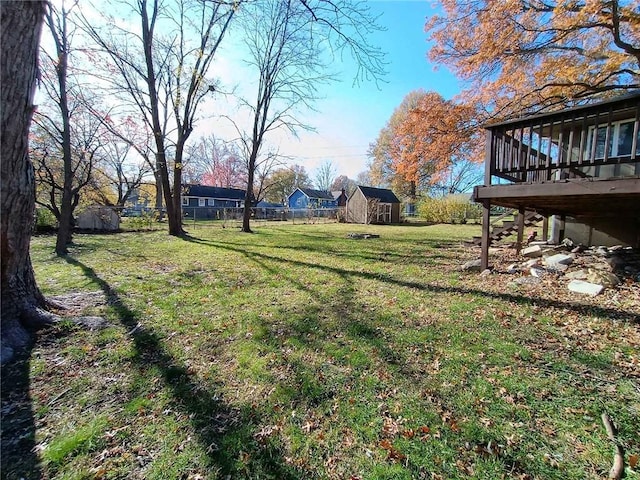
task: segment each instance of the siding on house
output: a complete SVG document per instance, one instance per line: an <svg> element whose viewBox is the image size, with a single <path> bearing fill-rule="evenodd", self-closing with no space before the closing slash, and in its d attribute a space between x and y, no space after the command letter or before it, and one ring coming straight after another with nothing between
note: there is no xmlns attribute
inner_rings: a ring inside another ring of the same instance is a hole
<svg viewBox="0 0 640 480"><path fill-rule="evenodd" d="M227 188L188 184L183 186L182 197L182 208L185 216L189 217L194 216L201 219L208 218L221 218L221 213L228 209L239 210L244 207L245 194L245 190L232 188Z"/></svg>
<svg viewBox="0 0 640 480"><path fill-rule="evenodd" d="M337 202L330 193L317 190L302 188L298 188L288 196L288 206L293 209L316 208L337 208Z"/></svg>

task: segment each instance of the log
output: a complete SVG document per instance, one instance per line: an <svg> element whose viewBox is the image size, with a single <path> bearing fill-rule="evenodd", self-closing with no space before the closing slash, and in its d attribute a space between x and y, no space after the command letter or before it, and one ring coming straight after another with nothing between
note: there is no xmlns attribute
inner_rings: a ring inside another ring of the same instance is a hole
<svg viewBox="0 0 640 480"><path fill-rule="evenodd" d="M613 465L609 473L609 478L612 479L618 480L622 478L624 474L624 450L617 441L615 437L616 432L612 422L607 413L606 412L601 414L602 421L608 437L614 445L614 458Z"/></svg>

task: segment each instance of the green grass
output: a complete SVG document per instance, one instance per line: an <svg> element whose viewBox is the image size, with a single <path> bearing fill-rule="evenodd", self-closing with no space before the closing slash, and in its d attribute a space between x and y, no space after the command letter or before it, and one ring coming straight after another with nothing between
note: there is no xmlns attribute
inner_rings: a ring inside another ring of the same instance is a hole
<svg viewBox="0 0 640 480"><path fill-rule="evenodd" d="M559 290L520 291L508 289L509 276L495 275L488 278L460 272L459 266L480 253L459 243L479 233L479 225L438 226L268 225L247 236L233 228L198 225L185 240L157 231L102 236L78 235L67 259L53 256L54 237L34 237L31 253L38 281L45 295L101 291L109 302L88 309L110 321L107 329L92 332L65 323L43 332L31 353L29 386L40 472L46 478L108 478L395 479L446 478L596 479L606 476L614 457L599 418L606 410L618 425L618 438L630 456L639 454L640 394L638 383L638 302L618 309L615 295L638 295L637 285L593 299L576 299ZM3 455L3 477L19 478L20 472ZM379 233L379 239L352 240L347 232ZM640 478L638 472L627 467L627 478Z"/></svg>

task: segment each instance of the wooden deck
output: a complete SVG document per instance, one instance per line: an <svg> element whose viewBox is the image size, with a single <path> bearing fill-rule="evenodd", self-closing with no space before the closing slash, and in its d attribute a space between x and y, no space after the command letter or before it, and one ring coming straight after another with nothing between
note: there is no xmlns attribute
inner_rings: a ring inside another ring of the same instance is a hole
<svg viewBox="0 0 640 480"><path fill-rule="evenodd" d="M640 228L640 92L601 103L487 126L484 185L474 187L474 200L483 204L485 225L492 204L517 209L521 212L534 211L546 216L555 215L571 217L588 224L593 219L618 219L629 224L629 228ZM482 262L483 269L488 267L488 251L490 239L488 227L483 227Z"/></svg>

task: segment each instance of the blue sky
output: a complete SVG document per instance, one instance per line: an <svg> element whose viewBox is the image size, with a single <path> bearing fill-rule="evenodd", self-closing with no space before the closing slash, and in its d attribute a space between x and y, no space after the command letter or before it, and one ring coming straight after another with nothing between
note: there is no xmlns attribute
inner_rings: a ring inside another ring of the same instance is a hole
<svg viewBox="0 0 640 480"><path fill-rule="evenodd" d="M433 2L422 0L379 0L369 2L372 12L380 15L378 22L386 29L371 36L371 43L380 47L387 53L387 75L384 83L362 82L358 85L353 85L355 69L350 59L345 57L345 63L336 67L341 70L340 81L322 88L324 99L316 104L317 112L308 112L303 119L316 129L316 133L301 132L298 139L282 135L271 136L270 145L278 145L281 153L295 157L291 162L305 166L312 178L319 165L326 161L331 161L339 174L355 178L358 173L366 169L368 147L407 93L418 88L436 91L446 98L450 98L460 92L458 80L444 68L435 69L427 60L428 45L424 31L425 18L435 13ZM208 129L219 135L225 128L221 119L207 122ZM222 67L232 74L236 60L229 60L230 64Z"/></svg>

